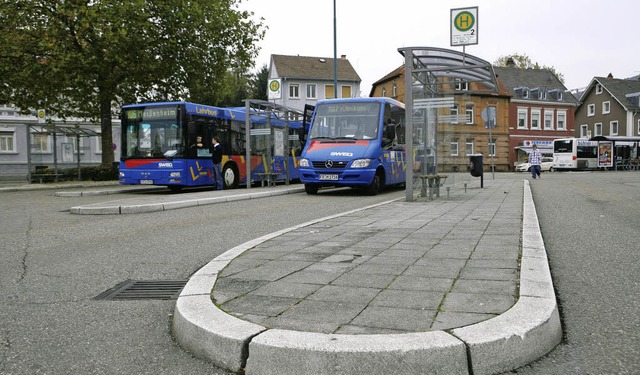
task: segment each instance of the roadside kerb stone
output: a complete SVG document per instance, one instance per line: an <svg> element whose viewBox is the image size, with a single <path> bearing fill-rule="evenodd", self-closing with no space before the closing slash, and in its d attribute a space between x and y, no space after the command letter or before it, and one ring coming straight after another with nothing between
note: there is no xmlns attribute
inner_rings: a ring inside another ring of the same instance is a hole
<svg viewBox="0 0 640 375"><path fill-rule="evenodd" d="M503 314L489 320L465 327L454 329L451 333L466 343L469 354L469 362L474 375L491 374L507 371L523 366L545 355L562 341L562 329L556 300L543 242L540 234L537 216L528 181L524 180L523 226L523 250L522 255L520 297L514 306Z"/></svg>
<svg viewBox="0 0 640 375"><path fill-rule="evenodd" d="M351 374L468 374L465 344L444 331L435 331L419 333L376 335L358 335L328 334L271 329L255 336L249 345L249 357L247 361L246 374L256 375L263 374L314 374L318 375Z"/></svg>

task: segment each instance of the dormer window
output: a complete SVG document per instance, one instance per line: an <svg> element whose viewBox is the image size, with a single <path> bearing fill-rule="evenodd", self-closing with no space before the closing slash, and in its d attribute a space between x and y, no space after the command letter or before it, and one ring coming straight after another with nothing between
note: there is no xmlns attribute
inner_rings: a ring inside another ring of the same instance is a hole
<svg viewBox="0 0 640 375"><path fill-rule="evenodd" d="M468 82L466 82L460 79L454 79L454 90L457 91L467 91L468 89Z"/></svg>
<svg viewBox="0 0 640 375"><path fill-rule="evenodd" d="M547 92L543 90L540 90L538 95L538 99L542 100L546 100L547 98Z"/></svg>
<svg viewBox="0 0 640 375"><path fill-rule="evenodd" d="M563 99L563 93L562 91L558 91L557 98L558 101L562 101Z"/></svg>
<svg viewBox="0 0 640 375"><path fill-rule="evenodd" d="M522 93L522 97L525 98L529 98L529 90L527 88L523 88Z"/></svg>

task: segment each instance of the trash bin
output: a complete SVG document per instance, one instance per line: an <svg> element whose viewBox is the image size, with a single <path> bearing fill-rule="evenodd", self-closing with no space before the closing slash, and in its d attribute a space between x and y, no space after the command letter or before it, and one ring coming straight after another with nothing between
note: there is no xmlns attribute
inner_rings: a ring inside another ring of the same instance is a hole
<svg viewBox="0 0 640 375"><path fill-rule="evenodd" d="M481 154L470 154L469 156L470 160L470 164L469 169L471 175L475 177L482 177L483 175L483 155Z"/></svg>

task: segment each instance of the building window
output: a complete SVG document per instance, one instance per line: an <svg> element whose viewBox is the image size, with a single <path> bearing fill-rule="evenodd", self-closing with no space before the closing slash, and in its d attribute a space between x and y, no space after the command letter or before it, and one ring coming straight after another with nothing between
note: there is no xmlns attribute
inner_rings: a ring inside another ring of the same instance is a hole
<svg viewBox="0 0 640 375"><path fill-rule="evenodd" d="M603 88L601 84L597 84L596 87L596 94L602 94L603 90Z"/></svg>
<svg viewBox="0 0 640 375"><path fill-rule="evenodd" d="M518 119L517 128L520 129L527 129L528 117L528 113L527 109L518 109Z"/></svg>
<svg viewBox="0 0 640 375"><path fill-rule="evenodd" d="M392 93L392 97L395 98L397 97L397 86L395 82L393 84Z"/></svg>
<svg viewBox="0 0 640 375"><path fill-rule="evenodd" d="M33 141L32 150L35 153L50 153L50 137L45 133L33 133L32 136Z"/></svg>
<svg viewBox="0 0 640 375"><path fill-rule="evenodd" d="M585 125L581 125L580 130L580 136L581 138L585 138L589 137L588 125L584 124Z"/></svg>
<svg viewBox="0 0 640 375"><path fill-rule="evenodd" d="M457 91L467 91L468 89L468 82L464 82L463 80L459 79L454 79L454 90Z"/></svg>
<svg viewBox="0 0 640 375"><path fill-rule="evenodd" d="M563 99L563 92L559 91L558 94L558 101L562 101Z"/></svg>
<svg viewBox="0 0 640 375"><path fill-rule="evenodd" d="M316 99L317 97L317 85L315 84L307 84L306 87L306 97L310 99Z"/></svg>
<svg viewBox="0 0 640 375"><path fill-rule="evenodd" d="M637 130L637 132L640 136L640 118L638 121Z"/></svg>
<svg viewBox="0 0 640 375"><path fill-rule="evenodd" d="M335 98L335 94L334 87L333 85L325 85L325 98L327 99L331 99Z"/></svg>
<svg viewBox="0 0 640 375"><path fill-rule="evenodd" d="M587 108L587 116L594 116L595 114L595 104L589 104Z"/></svg>
<svg viewBox="0 0 640 375"><path fill-rule="evenodd" d="M458 156L458 140L457 138L453 138L450 143L451 155L452 156Z"/></svg>
<svg viewBox="0 0 640 375"><path fill-rule="evenodd" d="M564 111L558 111L556 115L557 119L557 121L556 130L566 130L566 112Z"/></svg>
<svg viewBox="0 0 640 375"><path fill-rule="evenodd" d="M608 101L602 103L602 112L603 114L607 114L610 113L610 102Z"/></svg>
<svg viewBox="0 0 640 375"><path fill-rule="evenodd" d="M0 152L5 153L11 153L15 152L16 147L15 142L15 135L14 131L0 131Z"/></svg>
<svg viewBox="0 0 640 375"><path fill-rule="evenodd" d="M95 147L94 149L96 154L101 154L102 152L102 139L101 134L98 134L98 136L92 138L96 139L95 140Z"/></svg>
<svg viewBox="0 0 640 375"><path fill-rule="evenodd" d="M300 97L299 94L299 84L289 84L289 98L293 98L296 99Z"/></svg>
<svg viewBox="0 0 640 375"><path fill-rule="evenodd" d="M539 96L538 98L542 100L546 100L547 98L547 92L541 89L539 92L538 96Z"/></svg>
<svg viewBox="0 0 640 375"><path fill-rule="evenodd" d="M472 138L467 138L466 141L466 154L469 155L474 153L474 143Z"/></svg>
<svg viewBox="0 0 640 375"><path fill-rule="evenodd" d="M551 110L545 110L544 113L544 129L547 130L553 130L553 111Z"/></svg>
<svg viewBox="0 0 640 375"><path fill-rule="evenodd" d="M474 122L474 104L470 103L472 104L466 104L465 109L465 113L467 117L467 124L473 124Z"/></svg>
<svg viewBox="0 0 640 375"><path fill-rule="evenodd" d="M345 85L346 86L341 86L341 90L342 98L350 98L352 97L351 92L351 86Z"/></svg>
<svg viewBox="0 0 640 375"><path fill-rule="evenodd" d="M540 118L541 114L539 109L535 110L532 110L531 113L531 129L534 130L540 130Z"/></svg>
<svg viewBox="0 0 640 375"><path fill-rule="evenodd" d="M459 106L458 104L454 104L451 108L450 110L451 120L451 124L458 124Z"/></svg>
<svg viewBox="0 0 640 375"><path fill-rule="evenodd" d="M529 98L529 90L526 88L524 88L522 92L522 97L525 98Z"/></svg>
<svg viewBox="0 0 640 375"><path fill-rule="evenodd" d="M495 156L496 154L496 139L491 139L489 142L488 146L489 148L489 156Z"/></svg>
<svg viewBox="0 0 640 375"><path fill-rule="evenodd" d="M381 96L383 97L387 97L387 92L385 87L382 88Z"/></svg>
<svg viewBox="0 0 640 375"><path fill-rule="evenodd" d="M610 124L610 135L618 135L618 121L611 121Z"/></svg>
<svg viewBox="0 0 640 375"><path fill-rule="evenodd" d="M594 126L594 136L601 136L602 134L602 123L595 123Z"/></svg>

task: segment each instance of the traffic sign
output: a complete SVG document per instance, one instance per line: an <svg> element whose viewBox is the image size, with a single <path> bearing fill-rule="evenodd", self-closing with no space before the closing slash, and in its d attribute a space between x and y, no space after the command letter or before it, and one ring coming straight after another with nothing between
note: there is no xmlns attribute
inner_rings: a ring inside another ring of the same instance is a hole
<svg viewBox="0 0 640 375"><path fill-rule="evenodd" d="M45 123L46 115L46 113L44 109L38 109L37 112L38 123Z"/></svg>
<svg viewBox="0 0 640 375"><path fill-rule="evenodd" d="M465 8L451 9L451 46L463 46L475 44L478 44L478 7Z"/></svg>
<svg viewBox="0 0 640 375"><path fill-rule="evenodd" d="M270 79L268 85L268 99L271 100L276 99L280 99L281 97L281 80L279 79Z"/></svg>

